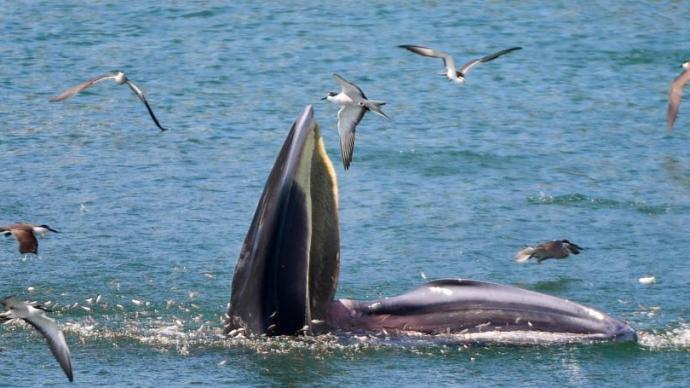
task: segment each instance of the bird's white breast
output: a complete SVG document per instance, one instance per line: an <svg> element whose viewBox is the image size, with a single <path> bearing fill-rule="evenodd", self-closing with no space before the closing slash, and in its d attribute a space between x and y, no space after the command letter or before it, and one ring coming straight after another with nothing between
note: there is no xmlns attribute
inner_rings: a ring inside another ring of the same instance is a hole
<svg viewBox="0 0 690 388"><path fill-rule="evenodd" d="M328 100L335 103L339 105L354 105L355 103L349 96L343 93L336 94L338 95L328 97Z"/></svg>
<svg viewBox="0 0 690 388"><path fill-rule="evenodd" d="M42 227L34 227L33 230L34 233L46 234L49 231L46 228Z"/></svg>

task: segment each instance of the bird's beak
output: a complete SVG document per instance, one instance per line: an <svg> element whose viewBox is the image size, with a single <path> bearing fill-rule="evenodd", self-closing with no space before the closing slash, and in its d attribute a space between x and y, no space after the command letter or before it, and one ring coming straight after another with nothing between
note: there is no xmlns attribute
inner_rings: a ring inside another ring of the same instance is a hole
<svg viewBox="0 0 690 388"><path fill-rule="evenodd" d="M52 227L47 227L45 228L52 232L56 233L60 233L60 232L56 230L51 228Z"/></svg>
<svg viewBox="0 0 690 388"><path fill-rule="evenodd" d="M321 100L326 100L328 96L325 96L320 99Z"/></svg>

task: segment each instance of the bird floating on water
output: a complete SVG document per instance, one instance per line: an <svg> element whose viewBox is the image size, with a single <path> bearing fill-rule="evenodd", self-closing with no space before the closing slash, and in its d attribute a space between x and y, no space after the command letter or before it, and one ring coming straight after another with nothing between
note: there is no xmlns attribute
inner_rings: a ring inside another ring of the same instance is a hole
<svg viewBox="0 0 690 388"><path fill-rule="evenodd" d="M45 312L48 311L45 307L38 305L33 305L27 302L22 301L13 296L1 300L0 302L3 306L5 311L0 314L0 323L6 323L13 320L20 319L31 325L45 337L52 353L60 365L70 382L73 381L73 374L71 362L71 355L63 334L53 319L46 316Z"/></svg>
<svg viewBox="0 0 690 388"><path fill-rule="evenodd" d="M365 115L366 111L370 110L386 118L389 118L381 109L381 105L385 105L385 101L369 100L361 89L356 85L346 80L337 74L333 74L336 81L340 84L342 89L340 93L330 92L323 98L340 106L337 116L338 120L337 126L340 139L341 153L344 169L347 170L351 164L354 147L355 135L356 127Z"/></svg>
<svg viewBox="0 0 690 388"><path fill-rule="evenodd" d="M515 260L519 262L524 262L532 258L536 258L539 263L549 258L563 259L572 254L578 255L583 248L567 240L557 240L555 241L550 241L542 243L534 247L527 247L519 251L515 256Z"/></svg>
<svg viewBox="0 0 690 388"><path fill-rule="evenodd" d="M114 80L119 86L126 83L139 99L143 102L155 124L161 131L166 131L166 128L162 127L145 97L143 90L126 77L125 72L116 71L110 74L102 75L98 76L78 85L74 86L51 98L50 101L55 102L62 101L71 97L79 93L104 80Z"/></svg>
<svg viewBox="0 0 690 388"><path fill-rule="evenodd" d="M690 80L690 60L689 60L682 64L683 72L675 78L670 87L668 101L667 122L668 130L671 131L674 125L679 110L683 89Z"/></svg>
<svg viewBox="0 0 690 388"><path fill-rule="evenodd" d="M450 80L460 84L464 83L468 72L477 65L491 61L510 52L522 49L521 47L513 47L496 52L477 59L473 59L463 65L461 69L457 70L455 66L455 62L451 55L442 51L421 46L411 45L401 45L397 47L406 49L412 52L423 56L439 58L443 59L445 70L439 75L444 75Z"/></svg>
<svg viewBox="0 0 690 388"><path fill-rule="evenodd" d="M22 254L38 254L38 242L34 234L38 233L44 235L49 231L56 233L60 233L49 226L44 224L36 226L31 224L18 223L7 226L0 226L0 233L6 236L13 235L19 244L19 252Z"/></svg>

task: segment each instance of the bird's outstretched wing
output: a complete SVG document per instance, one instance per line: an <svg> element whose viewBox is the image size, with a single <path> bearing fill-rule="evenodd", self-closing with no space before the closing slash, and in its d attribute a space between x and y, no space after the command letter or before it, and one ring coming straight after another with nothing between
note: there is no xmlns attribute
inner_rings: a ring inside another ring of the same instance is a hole
<svg viewBox="0 0 690 388"><path fill-rule="evenodd" d="M36 308L28 303L11 296L0 301L4 306L6 310L0 317L3 319L21 319L30 324L45 337L52 353L60 365L69 380L73 382L73 372L71 362L71 355L63 334L54 320L46 316L44 311Z"/></svg>
<svg viewBox="0 0 690 388"><path fill-rule="evenodd" d="M455 70L455 63L453 58L449 54L442 51L434 49L421 46L409 45L401 45L397 47L408 49L408 50L419 55L430 57L440 58L443 59L445 69L453 71Z"/></svg>
<svg viewBox="0 0 690 388"><path fill-rule="evenodd" d="M342 92L351 97L356 96L360 96L365 99L367 99L363 91L356 85L346 80L338 74L333 74L333 76L337 82L342 86Z"/></svg>
<svg viewBox="0 0 690 388"><path fill-rule="evenodd" d="M152 109L147 101L143 92L138 86L128 79L126 82L130 88L145 105L148 111L156 126L162 131L166 131L167 129L161 126Z"/></svg>
<svg viewBox="0 0 690 388"><path fill-rule="evenodd" d="M20 229L13 229L12 232L19 245L19 250L21 254L33 253L37 253L38 246L38 242L32 230Z"/></svg>
<svg viewBox="0 0 690 388"><path fill-rule="evenodd" d="M485 63L493 60L497 58L510 52L522 49L521 47L514 47L506 49L484 56L480 58L474 59L464 64L459 71L460 75L465 75L473 68L477 65L481 63Z"/></svg>
<svg viewBox="0 0 690 388"><path fill-rule="evenodd" d="M39 331L46 339L51 351L63 370L69 381L73 381L73 374L71 362L71 355L62 332L58 327L54 320L48 317L41 310L35 309L41 312L39 314L33 315L28 318L22 318Z"/></svg>
<svg viewBox="0 0 690 388"><path fill-rule="evenodd" d="M679 109L683 90L685 86L690 80L690 70L686 70L674 79L670 87L668 101L669 101L667 115L667 124L669 131L673 128Z"/></svg>
<svg viewBox="0 0 690 388"><path fill-rule="evenodd" d="M349 105L350 106L342 106L338 112L338 130L340 141L342 162L345 170L349 169L352 159L355 139L356 127L363 117L366 111L365 107Z"/></svg>
<svg viewBox="0 0 690 388"><path fill-rule="evenodd" d="M64 100L71 97L80 92L87 89L97 83L109 79L115 79L117 75L113 74L108 74L95 77L85 82L78 85L72 87L49 99L52 102L56 102Z"/></svg>

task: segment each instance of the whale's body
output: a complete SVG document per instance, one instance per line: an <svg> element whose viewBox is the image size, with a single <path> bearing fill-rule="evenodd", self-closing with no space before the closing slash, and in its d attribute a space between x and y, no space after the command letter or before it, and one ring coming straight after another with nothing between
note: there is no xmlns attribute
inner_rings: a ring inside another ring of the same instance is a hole
<svg viewBox="0 0 690 388"><path fill-rule="evenodd" d="M635 331L625 323L597 310L559 298L518 288L478 281L457 279L442 279L427 283L401 295L372 301L334 299L339 273L338 195L335 171L325 151L312 109L309 105L293 125L272 169L245 240L234 272L226 332L241 328L249 334L292 335L325 331L374 331L378 330L429 333L461 333L485 342L503 333L519 333L520 340L558 337L575 340L636 340Z"/></svg>
<svg viewBox="0 0 690 388"><path fill-rule="evenodd" d="M361 301L346 299L336 300L329 305L326 322L331 328L352 331L399 330L434 334L441 333L459 333L466 334L520 332L524 337L536 332L562 334L559 338L549 338L556 341L579 340L629 340L634 338L634 331L626 324L594 309L559 298L518 288L485 282L461 279L442 279L427 283L405 294L373 301ZM471 337L486 340L485 336Z"/></svg>

